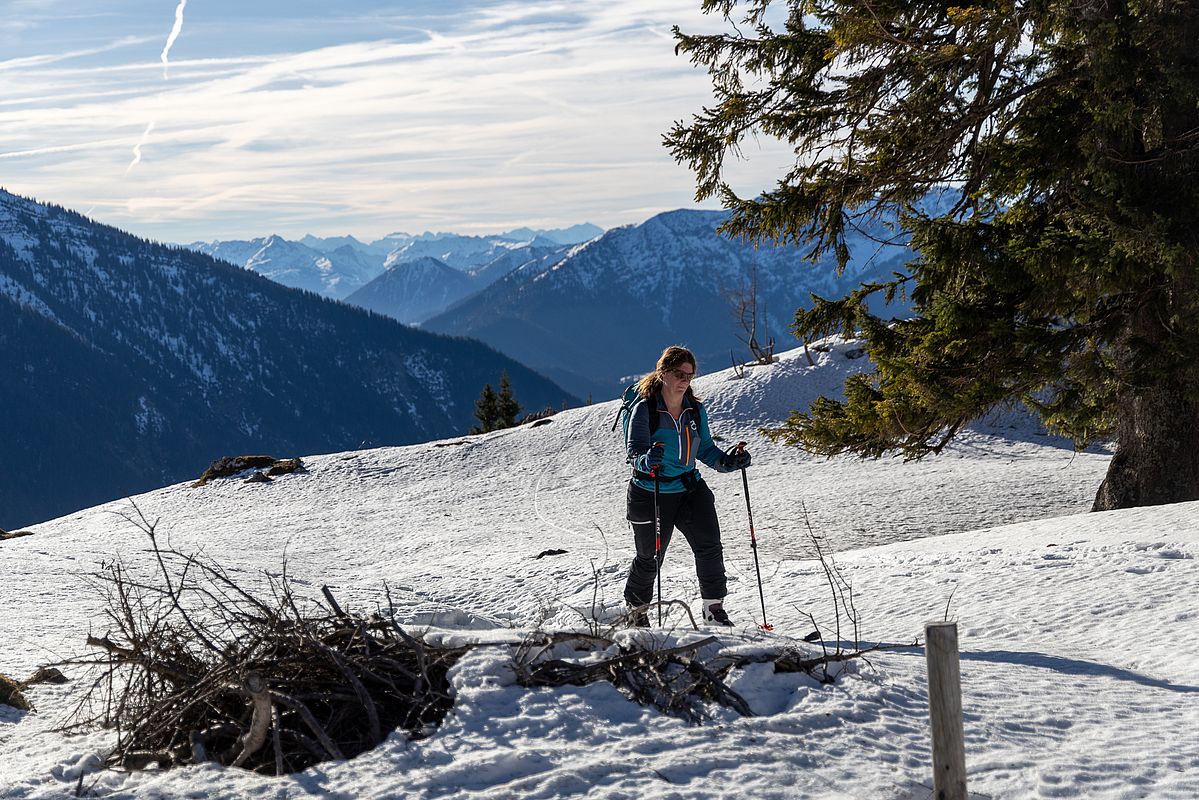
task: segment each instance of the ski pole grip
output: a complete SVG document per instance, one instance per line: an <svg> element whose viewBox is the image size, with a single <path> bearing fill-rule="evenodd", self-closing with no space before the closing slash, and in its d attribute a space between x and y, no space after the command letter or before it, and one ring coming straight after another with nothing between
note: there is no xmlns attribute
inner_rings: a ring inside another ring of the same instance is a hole
<svg viewBox="0 0 1199 800"><path fill-rule="evenodd" d="M661 468L661 464L657 464L655 465L651 465L650 469L650 473L657 481L659 474ZM658 441L654 441L651 448L664 447L664 442Z"/></svg>

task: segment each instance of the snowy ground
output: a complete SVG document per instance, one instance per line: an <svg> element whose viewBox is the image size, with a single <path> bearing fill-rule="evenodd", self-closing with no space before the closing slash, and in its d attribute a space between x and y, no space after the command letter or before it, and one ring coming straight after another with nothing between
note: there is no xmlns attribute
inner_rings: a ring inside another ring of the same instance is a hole
<svg viewBox="0 0 1199 800"><path fill-rule="evenodd" d="M752 632L758 605L739 477L708 474L724 523L733 617L748 626L725 641L788 641L810 631L806 612L827 623L830 602L802 513L854 586L866 641L906 644L947 611L960 625L969 789L978 797L1198 797L1199 793L1199 645L1195 638L1199 504L1085 515L1109 458L1102 452L1076 454L1017 415L1003 415L969 433L944 456L921 463L811 459L767 443L754 430L837 385L859 363L841 343L810 368L800 352L736 381L723 372L699 379L718 435L752 442L750 484L773 635ZM715 707L711 723L696 728L625 701L610 685L530 691L512 685L504 646L477 650L455 669L456 708L436 735L414 744L397 734L371 753L279 780L213 767L128 775L94 768L110 734L65 737L55 732L79 686L32 688L36 715L0 709L0 798L60 797L73 791L81 770L96 795L108 797L284 797L925 798L931 794L923 650L913 646L875 655L831 687L754 666L734 680L759 716L745 719ZM631 549L623 514L621 454L610 403L560 413L548 424L458 440L305 458L310 471L258 485L227 479L196 489L180 484L135 499L180 551L201 550L249 584L286 563L299 588L315 596L326 583L354 609L373 609L388 582L403 616L415 623L462 629L458 636L518 636L522 628L578 626L593 600L616 607ZM130 505L116 502L34 527L34 535L0 544L6 580L0 587L0 672L21 679L39 665L80 653L87 632L103 633L100 601L84 580L107 558L146 564L146 537L117 513ZM680 539L663 572L665 596L693 601L696 591L690 556ZM567 554L534 558L551 547Z"/></svg>

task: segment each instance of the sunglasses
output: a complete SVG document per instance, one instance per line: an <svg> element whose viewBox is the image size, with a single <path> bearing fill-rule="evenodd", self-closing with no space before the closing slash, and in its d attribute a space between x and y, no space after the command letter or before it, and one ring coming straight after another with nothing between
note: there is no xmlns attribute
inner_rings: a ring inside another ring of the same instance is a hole
<svg viewBox="0 0 1199 800"><path fill-rule="evenodd" d="M696 376L696 372L689 372L677 369L666 370L670 374L677 380L684 381L691 381Z"/></svg>

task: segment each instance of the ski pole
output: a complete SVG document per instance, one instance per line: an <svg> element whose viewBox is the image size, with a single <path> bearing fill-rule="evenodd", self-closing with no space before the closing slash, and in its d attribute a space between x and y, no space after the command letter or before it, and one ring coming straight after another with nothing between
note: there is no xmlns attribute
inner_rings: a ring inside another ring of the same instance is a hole
<svg viewBox="0 0 1199 800"><path fill-rule="evenodd" d="M651 471L654 481L654 510L655 532L655 552L657 595L657 607L658 627L662 626L661 562L661 528L659 504L660 479L659 475L660 465L653 465ZM661 444L655 442L654 446Z"/></svg>
<svg viewBox="0 0 1199 800"><path fill-rule="evenodd" d="M742 467L741 472L746 503L751 541L751 548L753 552L757 581L763 616L762 623L759 627L770 632L774 628L767 622L763 586L761 576L756 537L752 515L752 510L750 502L748 483L746 468ZM740 452L744 451L747 442L739 442L736 449Z"/></svg>

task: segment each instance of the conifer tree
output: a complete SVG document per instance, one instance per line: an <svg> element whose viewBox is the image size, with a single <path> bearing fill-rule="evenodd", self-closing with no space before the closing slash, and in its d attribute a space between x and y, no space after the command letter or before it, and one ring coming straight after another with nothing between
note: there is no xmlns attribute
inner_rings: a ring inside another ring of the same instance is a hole
<svg viewBox="0 0 1199 800"><path fill-rule="evenodd" d="M776 436L819 453L873 456L896 452L911 460L940 451L966 423L1005 403L1022 400L1040 412L1050 429L1073 437L1077 446L1114 436L1117 450L1093 506L1102 509L1199 499L1199 37L1199 3L1179 0L960 0L918 3L881 0L703 0L704 12L722 15L730 31L711 35L676 34L678 49L711 73L717 102L669 131L664 143L697 174L697 200L718 197L732 213L721 231L750 241L794 243L811 258L831 251L843 269L849 256L844 235L857 221L897 213L900 240L910 241L914 256L902 275L797 312L793 331L805 341L839 331L862 334L875 371L847 380L845 401L823 399L792 416ZM747 135L776 137L794 149L794 162L774 187L748 198L733 192L726 175L726 157L737 156ZM891 323L869 314L865 300L874 293L908 296L914 317Z"/></svg>
<svg viewBox="0 0 1199 800"><path fill-rule="evenodd" d="M476 401L474 415L480 424L471 428L469 433L474 434L486 433L498 429L498 407L499 399L490 384L485 384L480 396Z"/></svg>
<svg viewBox="0 0 1199 800"><path fill-rule="evenodd" d="M505 428L514 427L517 423L517 419L522 409L521 405L515 400L506 371L501 373L500 388L496 404L497 428Z"/></svg>
<svg viewBox="0 0 1199 800"><path fill-rule="evenodd" d="M475 404L474 416L479 420L480 424L471 428L470 433L474 434L485 433L515 426L522 408L514 397L506 370L501 375L499 392L494 391L490 384L486 384Z"/></svg>

